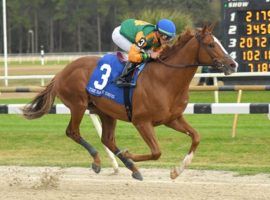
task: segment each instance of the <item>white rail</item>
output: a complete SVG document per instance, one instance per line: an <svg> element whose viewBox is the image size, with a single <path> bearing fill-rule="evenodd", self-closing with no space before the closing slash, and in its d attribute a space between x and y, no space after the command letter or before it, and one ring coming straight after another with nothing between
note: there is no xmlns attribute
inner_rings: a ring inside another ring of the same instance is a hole
<svg viewBox="0 0 270 200"><path fill-rule="evenodd" d="M195 74L195 77L228 77L226 78L235 77L243 77L260 76L269 76L270 78L270 72L237 72L239 73L235 73L228 76L226 76L222 73L204 73L206 74L199 73ZM54 75L18 75L16 76L10 76L4 77L6 76L0 76L0 80L6 80L4 79L12 80L29 79L50 79L54 77Z"/></svg>
<svg viewBox="0 0 270 200"><path fill-rule="evenodd" d="M195 77L229 77L227 78L234 77L242 77L259 76L270 76L270 72L236 72L238 73L234 73L228 76L226 76L222 73L202 73L204 74L199 73L195 74Z"/></svg>
<svg viewBox="0 0 270 200"><path fill-rule="evenodd" d="M186 110L185 108L184 114L269 114L270 112L270 104L268 103L188 103ZM25 106L25 104L0 104L0 114L22 114L22 112L21 108ZM52 107L53 109L49 112L52 114L70 114L70 110L63 104L56 104ZM85 114L89 114L89 111L86 111Z"/></svg>
<svg viewBox="0 0 270 200"><path fill-rule="evenodd" d="M206 74L199 73L195 74L195 77L214 77L212 78L225 77L229 78L232 77L244 77L259 76L257 77L265 76L269 76L270 78L270 72L237 72L239 73L235 73L228 76L226 76L222 73L204 73ZM51 79L55 76L53 75L22 75L18 76L18 75L16 76L0 76L0 80L24 80L37 79L41 79L41 86L44 86L44 80L49 79ZM217 100L216 102L218 102Z"/></svg>
<svg viewBox="0 0 270 200"><path fill-rule="evenodd" d="M49 61L54 61L58 63L62 61L71 61L80 57L85 56L90 56L88 55L95 56L101 56L110 52L84 52L82 53L45 53L43 56L45 63L46 63ZM9 62L7 63L14 62L20 62L18 63L27 62L31 62L33 63L40 62L42 57L40 53L31 54L27 53L29 54L10 54L7 60ZM2 55L0 53L0 62L4 62L4 59Z"/></svg>

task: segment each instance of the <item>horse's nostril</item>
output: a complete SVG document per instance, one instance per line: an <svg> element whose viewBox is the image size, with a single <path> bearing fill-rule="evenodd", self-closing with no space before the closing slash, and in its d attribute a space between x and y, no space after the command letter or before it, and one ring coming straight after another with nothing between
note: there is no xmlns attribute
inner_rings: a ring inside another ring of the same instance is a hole
<svg viewBox="0 0 270 200"><path fill-rule="evenodd" d="M232 63L231 62L230 67L235 68L236 68L236 64L234 63Z"/></svg>

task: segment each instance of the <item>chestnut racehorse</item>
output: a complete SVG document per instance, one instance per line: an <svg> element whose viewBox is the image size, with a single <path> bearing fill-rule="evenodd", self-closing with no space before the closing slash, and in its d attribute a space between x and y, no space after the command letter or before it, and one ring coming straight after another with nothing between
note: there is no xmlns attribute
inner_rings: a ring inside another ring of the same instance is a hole
<svg viewBox="0 0 270 200"><path fill-rule="evenodd" d="M229 55L212 33L212 27L206 26L201 30L194 31L188 30L183 33L172 46L165 49L158 60L147 63L145 68L141 73L137 81L137 85L133 93L132 104L133 113L131 122L136 128L150 149L150 154L136 154L126 151L120 151L115 142L115 129L117 119L129 122L125 107L107 98L90 95L86 92L86 85L97 64L99 57L91 56L82 57L70 63L60 72L54 77L44 90L37 95L30 104L24 107L23 112L24 116L28 119L35 119L49 112L56 96L71 110L71 118L66 130L66 135L87 149L94 160L92 164L93 169L97 174L100 170L100 160L98 151L81 137L79 127L84 114L87 109L92 113L96 113L100 118L102 125L102 143L108 147L132 172L132 177L136 179L142 180L142 176L133 162L159 159L161 152L154 129L154 127L163 124L175 130L183 133L191 137L192 141L191 146L181 165L172 169L171 174L172 179L176 178L187 166L191 162L194 153L200 141L200 135L186 121L182 115L188 103L188 92L190 83L196 72L198 66L205 65L211 65L223 70L226 76L236 71L237 64Z"/></svg>

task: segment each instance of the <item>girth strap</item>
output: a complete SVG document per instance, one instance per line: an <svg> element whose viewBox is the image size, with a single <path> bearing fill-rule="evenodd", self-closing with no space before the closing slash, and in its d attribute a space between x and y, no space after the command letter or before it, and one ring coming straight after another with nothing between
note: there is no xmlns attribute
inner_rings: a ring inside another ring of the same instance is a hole
<svg viewBox="0 0 270 200"><path fill-rule="evenodd" d="M129 121L133 120L132 119L132 105L130 99L130 89L132 88L128 87L124 87L123 89L124 101L125 107ZM126 79L129 83L132 79L133 74L134 70L133 72L134 68L130 73L129 72L126 78Z"/></svg>
<svg viewBox="0 0 270 200"><path fill-rule="evenodd" d="M124 99L125 107L129 121L133 120L132 119L132 107L130 99L130 87L124 87L123 89Z"/></svg>

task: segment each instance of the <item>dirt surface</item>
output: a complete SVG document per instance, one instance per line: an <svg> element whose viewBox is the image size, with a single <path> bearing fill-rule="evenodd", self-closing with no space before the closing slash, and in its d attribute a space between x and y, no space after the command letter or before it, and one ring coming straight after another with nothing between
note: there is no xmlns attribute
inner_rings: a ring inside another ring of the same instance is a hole
<svg viewBox="0 0 270 200"><path fill-rule="evenodd" d="M165 200L169 199L194 200L204 200L208 199L215 200L266 200L270 199L270 179L269 175L244 176L238 176L234 173L218 171L209 171L187 170L177 179L173 181L169 178L169 169L140 169L144 177L144 181L139 181L132 179L129 171L123 168L121 168L118 174L113 174L113 169L102 169L101 173L97 175L89 169L83 168L62 168L40 167L28 167L2 166L0 169L0 199L7 200L80 200L88 199L95 200L138 200Z"/></svg>

